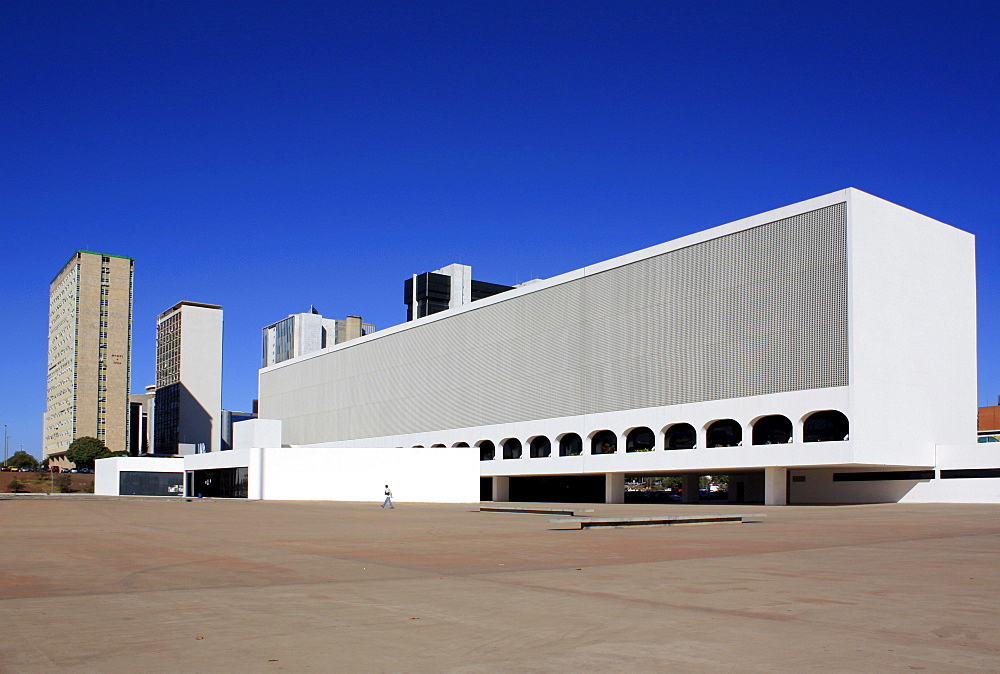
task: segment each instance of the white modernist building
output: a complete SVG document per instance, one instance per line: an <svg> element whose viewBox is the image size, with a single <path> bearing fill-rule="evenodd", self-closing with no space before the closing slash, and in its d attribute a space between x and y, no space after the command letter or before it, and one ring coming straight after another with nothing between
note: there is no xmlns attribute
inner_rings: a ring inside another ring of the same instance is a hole
<svg viewBox="0 0 1000 674"><path fill-rule="evenodd" d="M160 314L157 321L156 346L156 375L153 451L160 454L187 454L221 451L222 338L223 334L223 314L221 305L182 301Z"/></svg>
<svg viewBox="0 0 1000 674"><path fill-rule="evenodd" d="M623 484L629 476L680 475L729 474L731 500L773 503L1000 500L1000 480L987 477L1000 460L976 445L976 297L973 235L854 189L847 189L711 229L451 309L259 371L260 417L283 421L283 442L298 447L478 447L485 499L623 499Z"/></svg>
<svg viewBox="0 0 1000 674"><path fill-rule="evenodd" d="M698 475L728 474L730 502L799 503L923 501L1000 501L1000 455L976 443L976 316L974 242L972 235L852 188L720 226L453 308L259 370L260 421L275 437L243 440L265 450L265 464L337 457L346 474L391 459L376 450L434 463L452 485L469 481L465 460L477 465L482 499L622 502L629 477L662 475L683 476L687 499L696 498ZM238 451L211 458L237 467Z"/></svg>

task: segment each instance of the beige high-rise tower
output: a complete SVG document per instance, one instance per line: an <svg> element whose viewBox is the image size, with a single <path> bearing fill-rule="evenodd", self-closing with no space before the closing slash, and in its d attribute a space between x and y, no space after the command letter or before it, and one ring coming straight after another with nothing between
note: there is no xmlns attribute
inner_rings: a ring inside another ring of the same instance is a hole
<svg viewBox="0 0 1000 674"><path fill-rule="evenodd" d="M128 433L134 260L130 258L78 250L50 284L48 373L47 378L47 406L44 423L43 454L54 465L69 465L64 453L75 438L86 436L99 438L112 451L127 450Z"/></svg>

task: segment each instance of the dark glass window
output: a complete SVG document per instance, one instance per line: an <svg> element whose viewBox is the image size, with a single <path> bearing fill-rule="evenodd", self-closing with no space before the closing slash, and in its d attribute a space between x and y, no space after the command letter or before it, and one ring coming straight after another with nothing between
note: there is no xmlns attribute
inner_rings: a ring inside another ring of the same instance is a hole
<svg viewBox="0 0 1000 674"><path fill-rule="evenodd" d="M571 433L562 437L559 442L560 452L560 456L577 456L582 454L582 441L579 435Z"/></svg>
<svg viewBox="0 0 1000 674"><path fill-rule="evenodd" d="M551 453L551 444L548 438L544 436L539 436L530 440L530 452L529 456L532 458L540 458L549 457Z"/></svg>
<svg viewBox="0 0 1000 674"><path fill-rule="evenodd" d="M520 459L522 454L522 444L517 438L511 438L504 441L502 445L503 449L503 459Z"/></svg>
<svg viewBox="0 0 1000 674"><path fill-rule="evenodd" d="M754 423L752 429L752 445L783 444L791 442L792 432L792 424L789 419L781 415L772 415L761 418Z"/></svg>
<svg viewBox="0 0 1000 674"><path fill-rule="evenodd" d="M708 447L731 447L738 446L742 441L742 428L739 423L731 419L724 419L713 422L708 428L706 432L706 443Z"/></svg>
<svg viewBox="0 0 1000 674"><path fill-rule="evenodd" d="M600 454L611 454L617 452L617 437L611 430L603 430L594 435L592 442L592 449L591 453L595 455Z"/></svg>
<svg viewBox="0 0 1000 674"><path fill-rule="evenodd" d="M629 432L626 438L626 452L640 452L651 451L655 449L655 435L653 431L646 427L640 427Z"/></svg>
<svg viewBox="0 0 1000 674"><path fill-rule="evenodd" d="M848 439L849 429L849 422L846 415L836 410L826 410L812 413L805 421L803 427L803 442L812 442L841 441Z"/></svg>
<svg viewBox="0 0 1000 674"><path fill-rule="evenodd" d="M495 444L488 440L482 442L479 444L480 454L480 461L493 460L495 457Z"/></svg>
<svg viewBox="0 0 1000 674"><path fill-rule="evenodd" d="M685 423L678 423L670 426L665 433L665 447L667 450L690 449L696 447L697 437L697 433L692 425Z"/></svg>

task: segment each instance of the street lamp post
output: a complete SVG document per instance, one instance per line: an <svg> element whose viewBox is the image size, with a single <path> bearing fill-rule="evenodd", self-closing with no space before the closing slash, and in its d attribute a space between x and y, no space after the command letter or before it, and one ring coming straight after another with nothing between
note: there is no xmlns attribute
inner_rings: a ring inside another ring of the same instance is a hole
<svg viewBox="0 0 1000 674"><path fill-rule="evenodd" d="M7 467L8 455L8 436L7 432L8 428L8 424L3 424L4 428L4 467Z"/></svg>

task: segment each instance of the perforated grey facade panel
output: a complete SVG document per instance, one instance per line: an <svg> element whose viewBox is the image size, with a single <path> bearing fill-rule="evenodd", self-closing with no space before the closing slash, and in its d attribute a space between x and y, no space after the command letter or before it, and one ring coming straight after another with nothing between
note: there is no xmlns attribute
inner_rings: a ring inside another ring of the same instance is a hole
<svg viewBox="0 0 1000 674"><path fill-rule="evenodd" d="M848 385L846 205L842 203L734 233L471 310L261 374L261 417L283 419L285 442L303 444L532 420Z"/></svg>

